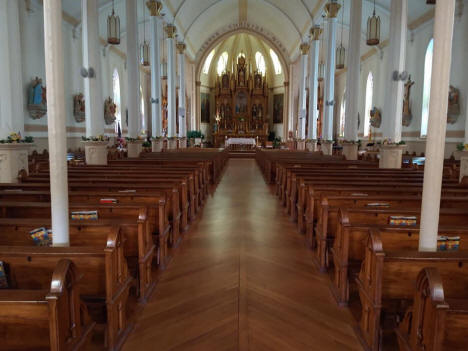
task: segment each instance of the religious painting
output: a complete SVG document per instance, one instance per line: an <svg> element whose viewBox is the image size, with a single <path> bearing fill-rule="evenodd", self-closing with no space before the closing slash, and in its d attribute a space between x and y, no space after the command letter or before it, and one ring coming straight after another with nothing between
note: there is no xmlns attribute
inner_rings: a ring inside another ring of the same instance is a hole
<svg viewBox="0 0 468 351"><path fill-rule="evenodd" d="M273 97L273 123L275 124L279 124L283 123L283 114L284 98L284 94L275 94Z"/></svg>
<svg viewBox="0 0 468 351"><path fill-rule="evenodd" d="M247 100L247 94L246 96L245 92L240 92L236 97L236 105L235 110L236 108L236 114L245 113L247 113L247 105L248 101Z"/></svg>
<svg viewBox="0 0 468 351"><path fill-rule="evenodd" d="M382 119L381 112L377 107L374 107L370 112L370 125L375 128L380 128L381 126Z"/></svg>
<svg viewBox="0 0 468 351"><path fill-rule="evenodd" d="M76 121L76 122L80 123L85 121L85 101L84 97L82 93L79 93L73 97L73 115Z"/></svg>
<svg viewBox="0 0 468 351"><path fill-rule="evenodd" d="M28 89L28 110L32 119L39 119L44 116L47 112L46 87L43 86L42 79L36 77L31 83Z"/></svg>
<svg viewBox="0 0 468 351"><path fill-rule="evenodd" d="M456 88L450 85L449 90L448 107L447 122L450 124L454 124L456 123L461 112L459 98L459 89Z"/></svg>
<svg viewBox="0 0 468 351"><path fill-rule="evenodd" d="M204 123L210 123L210 94L206 93L201 93L201 122Z"/></svg>

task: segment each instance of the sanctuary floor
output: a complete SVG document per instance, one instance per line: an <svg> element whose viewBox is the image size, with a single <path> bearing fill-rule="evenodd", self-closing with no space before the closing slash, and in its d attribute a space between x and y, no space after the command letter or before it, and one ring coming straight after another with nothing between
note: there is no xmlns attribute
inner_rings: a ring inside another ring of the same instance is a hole
<svg viewBox="0 0 468 351"><path fill-rule="evenodd" d="M279 202L265 182L254 160L231 159L216 191L207 201L200 220L192 224L167 269L161 275L155 292L138 319L136 328L122 350L201 350L205 351L238 350L362 350L352 330L352 318L348 310L337 307L328 288L328 277L319 274L313 265L310 251L304 245L304 238L297 231L294 223L290 222Z"/></svg>

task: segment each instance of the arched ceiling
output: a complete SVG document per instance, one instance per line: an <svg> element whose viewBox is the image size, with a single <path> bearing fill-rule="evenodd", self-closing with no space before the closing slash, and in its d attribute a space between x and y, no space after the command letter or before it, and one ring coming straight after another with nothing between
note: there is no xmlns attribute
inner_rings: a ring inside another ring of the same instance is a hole
<svg viewBox="0 0 468 351"><path fill-rule="evenodd" d="M327 0L162 0L163 5L164 21L175 23L178 29L178 38L186 42L188 55L193 59L200 60L211 43L229 31L236 29L248 28L252 31L260 33L276 45L287 60L295 60L299 53L299 46L302 41L307 39L309 30L313 24L320 23L323 10ZM408 0L408 23L416 25L424 19L431 18L430 14L434 7L428 4L423 0ZM391 0L376 0L376 12L382 19L381 36L383 41L389 37L389 21ZM64 9L69 14L79 20L81 16L81 0L62 0ZM339 15L339 23L343 22L344 26L343 44L347 47L347 41L349 24L350 0L338 0L341 4L345 4L344 16ZM363 0L363 16L362 20L363 42L363 50L366 50L364 41L367 19L372 13L374 4L373 0ZM97 0L101 11L100 22L101 31L105 31L105 19L109 13L112 5L112 0ZM125 37L125 0L114 0L117 12L121 18L122 37ZM138 5L140 28L143 28L143 9L145 0L136 0ZM150 17L146 11L146 20Z"/></svg>

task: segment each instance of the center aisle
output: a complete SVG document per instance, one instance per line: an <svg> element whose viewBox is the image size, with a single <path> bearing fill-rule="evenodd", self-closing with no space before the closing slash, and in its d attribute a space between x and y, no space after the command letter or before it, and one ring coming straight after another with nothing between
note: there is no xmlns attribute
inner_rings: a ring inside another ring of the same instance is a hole
<svg viewBox="0 0 468 351"><path fill-rule="evenodd" d="M348 310L337 307L328 288L328 277L319 274L313 265L311 253L304 245L304 237L298 234L296 227L283 213L283 209L266 184L254 160L231 159L223 177L213 196L208 199L199 222L193 223L167 269L161 276L154 294L137 321L137 326L122 350L201 350L205 351L236 350L361 350L352 328L352 318Z"/></svg>

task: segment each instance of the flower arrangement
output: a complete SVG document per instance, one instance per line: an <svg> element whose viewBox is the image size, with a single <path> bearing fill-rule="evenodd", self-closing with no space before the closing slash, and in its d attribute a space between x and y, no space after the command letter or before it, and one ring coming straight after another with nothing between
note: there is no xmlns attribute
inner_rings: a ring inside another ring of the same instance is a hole
<svg viewBox="0 0 468 351"><path fill-rule="evenodd" d="M151 140L158 141L163 139L163 137L161 136L157 136L155 137L151 137Z"/></svg>
<svg viewBox="0 0 468 351"><path fill-rule="evenodd" d="M204 137L204 136L201 131L192 130L187 132L187 138L190 139L200 138L203 139Z"/></svg>
<svg viewBox="0 0 468 351"><path fill-rule="evenodd" d="M148 141L144 141L146 142L143 142L142 146L146 148L147 148L151 147L151 143Z"/></svg>
<svg viewBox="0 0 468 351"><path fill-rule="evenodd" d="M100 142L100 141L104 142L108 142L110 139L110 137L103 135L100 135L96 136L92 136L88 137L82 136L82 141L85 142L89 142L91 141L96 142Z"/></svg>
<svg viewBox="0 0 468 351"><path fill-rule="evenodd" d="M34 141L33 137L31 136L26 136L23 140L20 133L12 133L6 138L8 139L1 139L0 142L2 144L7 144L26 143L33 143Z"/></svg>
<svg viewBox="0 0 468 351"><path fill-rule="evenodd" d="M406 142L404 141L403 140L397 143L392 141L391 139L385 139L380 143L383 145L406 145Z"/></svg>
<svg viewBox="0 0 468 351"><path fill-rule="evenodd" d="M458 151L468 151L468 144L460 143L458 145L457 143L457 147L456 145Z"/></svg>

